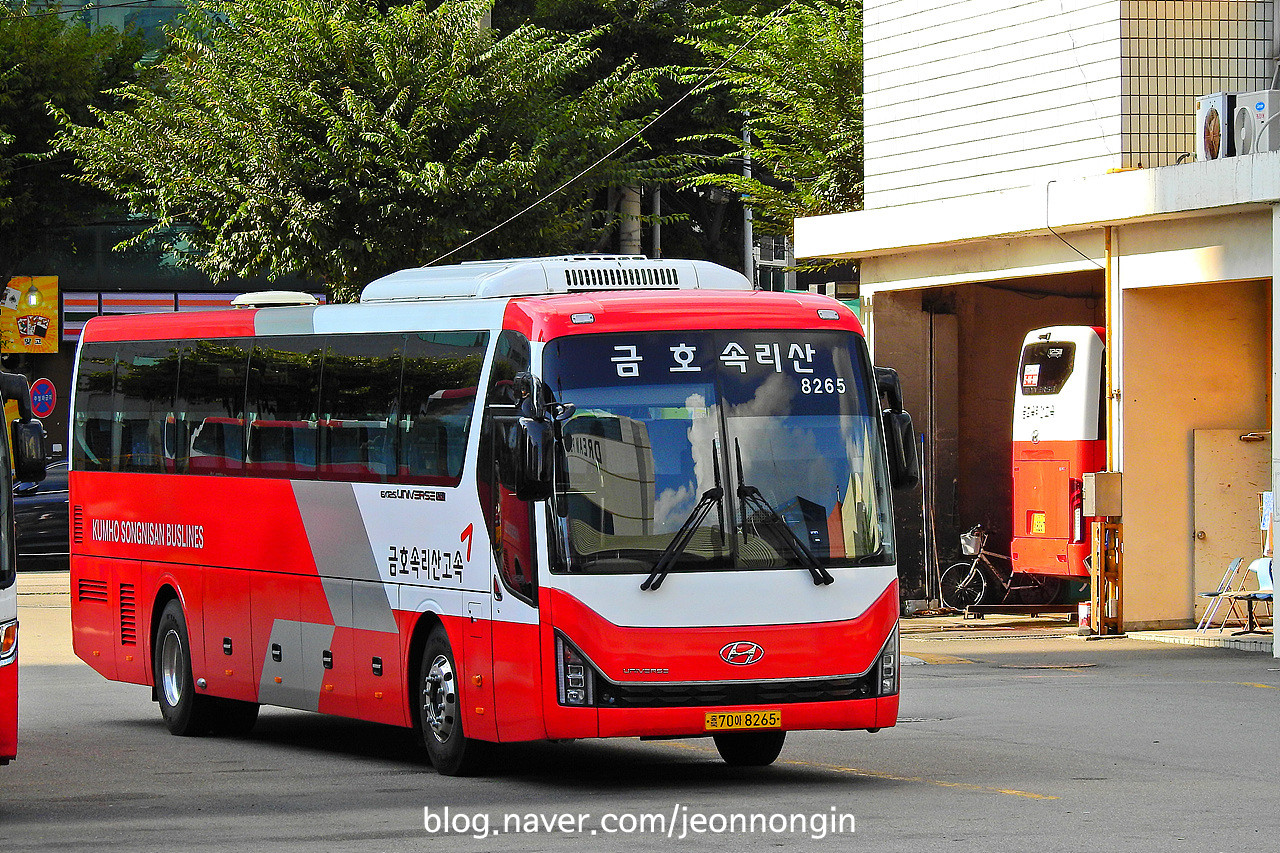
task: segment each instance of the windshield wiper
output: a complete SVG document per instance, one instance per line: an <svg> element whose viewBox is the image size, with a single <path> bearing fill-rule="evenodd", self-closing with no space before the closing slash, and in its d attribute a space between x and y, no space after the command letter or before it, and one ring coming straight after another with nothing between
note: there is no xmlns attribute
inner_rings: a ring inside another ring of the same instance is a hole
<svg viewBox="0 0 1280 853"><path fill-rule="evenodd" d="M640 586L641 591L657 590L680 556L685 552L696 530L714 506L722 511L722 501L724 493L721 482L718 451L713 441L713 457L715 486L704 493L668 545L663 551L655 564L652 572ZM721 520L720 532L723 537L723 520Z"/></svg>
<svg viewBox="0 0 1280 853"><path fill-rule="evenodd" d="M810 574L815 585L828 585L834 582L834 578L819 562L807 545L800 539L777 511L763 496L757 487L745 483L740 448L735 438L735 451L739 485L737 489L737 495L742 507L742 522L745 528L748 518L747 507L761 514L771 523L771 529L778 531L779 537L793 552L800 563Z"/></svg>
<svg viewBox="0 0 1280 853"><path fill-rule="evenodd" d="M718 486L704 492L698 503L660 556L652 572L640 586L641 591L657 590L677 560L685 551L695 532L712 508L721 502L724 489Z"/></svg>

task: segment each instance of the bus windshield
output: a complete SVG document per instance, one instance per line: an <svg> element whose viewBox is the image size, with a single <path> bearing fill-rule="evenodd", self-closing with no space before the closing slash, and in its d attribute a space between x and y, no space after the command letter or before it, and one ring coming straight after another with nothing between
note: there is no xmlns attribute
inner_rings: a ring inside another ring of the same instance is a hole
<svg viewBox="0 0 1280 853"><path fill-rule="evenodd" d="M563 424L564 470L556 494L560 549L557 570L592 573L631 573L768 568L888 565L894 561L889 490L881 446L878 403L862 338L846 331L746 330L610 334L561 338L546 345L544 374L557 400L575 405L575 414Z"/></svg>

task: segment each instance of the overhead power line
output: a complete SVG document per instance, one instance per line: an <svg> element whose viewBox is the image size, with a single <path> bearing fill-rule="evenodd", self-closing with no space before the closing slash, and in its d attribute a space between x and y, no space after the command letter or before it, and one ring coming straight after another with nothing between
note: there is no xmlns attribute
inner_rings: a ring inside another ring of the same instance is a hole
<svg viewBox="0 0 1280 853"><path fill-rule="evenodd" d="M557 195L626 148L691 96L699 91L767 29L772 20L791 8L789 3L776 10L763 21L758 29L715 68L709 72L687 91L624 141L575 175L524 208L488 230L428 262L423 266L431 266L469 247L491 235L540 206Z"/></svg>

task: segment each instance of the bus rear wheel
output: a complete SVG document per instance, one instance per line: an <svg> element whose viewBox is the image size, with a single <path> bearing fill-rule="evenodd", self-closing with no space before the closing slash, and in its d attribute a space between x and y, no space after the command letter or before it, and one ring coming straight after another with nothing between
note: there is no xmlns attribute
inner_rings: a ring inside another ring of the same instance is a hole
<svg viewBox="0 0 1280 853"><path fill-rule="evenodd" d="M713 739L719 753L724 761L731 766L766 766L774 762L782 750L786 735L785 731L758 731L754 732L725 732L713 735Z"/></svg>
<svg viewBox="0 0 1280 853"><path fill-rule="evenodd" d="M186 736L204 735L210 731L216 710L211 697L196 694L193 683L188 630L180 603L172 599L165 607L158 623L153 648L153 674L156 695L166 727L173 735Z"/></svg>
<svg viewBox="0 0 1280 853"><path fill-rule="evenodd" d="M423 650L418 679L418 718L423 742L430 760L440 775L459 776L468 775L476 769L482 744L465 736L462 721L459 676L451 646L443 628L437 627L430 633Z"/></svg>

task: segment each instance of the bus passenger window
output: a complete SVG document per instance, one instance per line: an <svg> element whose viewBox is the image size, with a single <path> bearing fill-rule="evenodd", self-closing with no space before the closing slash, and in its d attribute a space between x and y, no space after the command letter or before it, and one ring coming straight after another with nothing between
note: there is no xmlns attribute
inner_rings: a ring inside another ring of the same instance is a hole
<svg viewBox="0 0 1280 853"><path fill-rule="evenodd" d="M248 350L248 342L233 339L186 342L182 351L172 444L175 455L174 468L178 473L207 474L240 474L243 468L244 438L244 403Z"/></svg>
<svg viewBox="0 0 1280 853"><path fill-rule="evenodd" d="M248 437L245 467L250 473L263 477L308 478L314 476L317 451L317 412L321 358L317 339L308 336L257 338L249 362L246 398Z"/></svg>
<svg viewBox="0 0 1280 853"><path fill-rule="evenodd" d="M112 445L112 426L114 419L114 389L115 343L87 343L82 347L77 382L77 407L72 446L73 466L78 470L110 470L113 456Z"/></svg>
<svg viewBox="0 0 1280 853"><path fill-rule="evenodd" d="M400 400L400 443L397 468L399 479L404 482L454 486L460 481L479 379L488 338L485 332L423 333L407 335Z"/></svg>
<svg viewBox="0 0 1280 853"><path fill-rule="evenodd" d="M177 342L151 341L145 342L122 343L118 345L115 381L115 400L120 426L118 440L113 439L117 470L159 473L165 469L164 427L173 410L180 360L180 346Z"/></svg>
<svg viewBox="0 0 1280 853"><path fill-rule="evenodd" d="M316 473L322 479L352 481L387 482L394 471L394 433L392 427L398 400L404 335L397 333L372 335L332 335L326 338L320 400L320 457Z"/></svg>

